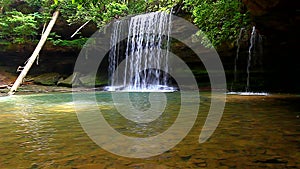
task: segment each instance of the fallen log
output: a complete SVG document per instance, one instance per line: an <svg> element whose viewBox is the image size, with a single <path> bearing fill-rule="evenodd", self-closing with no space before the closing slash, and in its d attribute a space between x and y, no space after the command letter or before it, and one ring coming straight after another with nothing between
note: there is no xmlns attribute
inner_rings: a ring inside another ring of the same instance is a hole
<svg viewBox="0 0 300 169"><path fill-rule="evenodd" d="M59 13L59 11L55 11L53 14L52 18L49 23L45 31L42 35L40 40L33 53L29 59L28 60L25 66L22 70L17 79L16 80L8 93L8 95L13 95L16 91L18 87L22 84L23 80L27 74L31 67L34 62L38 56L40 51L45 43L47 39L47 38L51 31L58 17Z"/></svg>

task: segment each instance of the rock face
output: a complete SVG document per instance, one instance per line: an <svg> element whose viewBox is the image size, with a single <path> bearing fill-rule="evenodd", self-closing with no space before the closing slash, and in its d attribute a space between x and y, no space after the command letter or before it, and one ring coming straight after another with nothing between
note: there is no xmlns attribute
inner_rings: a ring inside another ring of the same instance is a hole
<svg viewBox="0 0 300 169"><path fill-rule="evenodd" d="M299 66L296 65L297 61L297 49L299 48L298 41L299 43L298 37L300 37L300 19L299 6L297 1L275 0L243 0L243 2L247 7L251 14L255 25L257 29L263 38L263 46L264 50L263 57L263 62L264 76L267 86L276 90L282 91L286 90L295 91L300 91L299 83L297 82L296 78L300 72Z"/></svg>
<svg viewBox="0 0 300 169"><path fill-rule="evenodd" d="M72 70L79 52L79 49L75 49L63 47L55 46L47 42L42 49L39 55L37 62L33 64L28 74L34 76L39 75L45 73L55 72L63 75L67 75L71 74L73 70ZM17 76L19 73L16 72L18 66L25 66L25 62L31 55L34 50L36 44L26 44L22 45L16 44L12 44L8 46L0 46L0 64L2 71L6 71L13 74Z"/></svg>
<svg viewBox="0 0 300 169"><path fill-rule="evenodd" d="M298 4L297 1L275 0L243 0L243 2L247 7L253 17L254 21L254 24L258 25L259 27L264 28L266 32L280 31L289 32L299 30L299 20L300 20Z"/></svg>
<svg viewBox="0 0 300 169"><path fill-rule="evenodd" d="M242 0L242 2L246 5L248 9L251 13L252 15L256 16L260 16L267 13L279 4L281 0Z"/></svg>
<svg viewBox="0 0 300 169"><path fill-rule="evenodd" d="M3 71L1 71L1 66L0 69L0 86L1 86L3 87L9 85L7 84L12 84L16 78L16 76L14 74ZM3 67L2 69L4 69Z"/></svg>

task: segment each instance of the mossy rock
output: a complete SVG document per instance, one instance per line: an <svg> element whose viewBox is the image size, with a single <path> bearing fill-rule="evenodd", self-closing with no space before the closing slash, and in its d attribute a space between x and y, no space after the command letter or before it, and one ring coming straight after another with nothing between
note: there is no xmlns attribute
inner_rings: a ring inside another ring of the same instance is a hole
<svg viewBox="0 0 300 169"><path fill-rule="evenodd" d="M83 74L76 72L75 72L67 78L62 80L59 80L58 84L59 86L74 87L95 87L102 86L106 84L107 84L107 82L106 80L102 80L98 75L90 74Z"/></svg>
<svg viewBox="0 0 300 169"><path fill-rule="evenodd" d="M76 72L75 72L69 76L65 79L60 79L57 84L59 86L71 87L74 86L72 87L80 86L82 85L78 77L80 76L80 73Z"/></svg>
<svg viewBox="0 0 300 169"><path fill-rule="evenodd" d="M46 74L42 74L37 76L33 78L33 82L36 84L46 85L47 86L51 86L56 85L61 76L59 73L44 73Z"/></svg>
<svg viewBox="0 0 300 169"><path fill-rule="evenodd" d="M102 86L108 83L104 80L100 79L101 78L97 75L90 74L83 76L78 79L81 81L82 85L89 87L93 87Z"/></svg>

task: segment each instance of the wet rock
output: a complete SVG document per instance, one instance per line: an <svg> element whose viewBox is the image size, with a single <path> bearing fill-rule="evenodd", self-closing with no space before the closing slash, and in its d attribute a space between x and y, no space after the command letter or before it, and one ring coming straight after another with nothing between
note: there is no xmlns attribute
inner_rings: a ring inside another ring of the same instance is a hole
<svg viewBox="0 0 300 169"><path fill-rule="evenodd" d="M81 84L80 80L79 79L80 73L76 72L74 72L74 73L65 79L59 80L57 84L57 85L62 86L70 87L75 86L73 87L77 86L80 86Z"/></svg>
<svg viewBox="0 0 300 169"><path fill-rule="evenodd" d="M288 162L284 160L279 158L269 158L271 159L261 160L257 160L253 162L258 163L263 163L278 164L285 164Z"/></svg>
<svg viewBox="0 0 300 169"><path fill-rule="evenodd" d="M207 163L205 159L193 159L189 162L192 162L190 163L198 167L199 168L206 168L207 167Z"/></svg>
<svg viewBox="0 0 300 169"><path fill-rule="evenodd" d="M102 86L108 83L104 80L100 79L98 75L88 74L82 74L78 72L75 72L67 78L62 80L59 80L58 83L59 86L76 87L80 87L78 86L85 87L93 87Z"/></svg>
<svg viewBox="0 0 300 169"><path fill-rule="evenodd" d="M88 74L88 75L80 77L79 79L84 86L92 87L95 86L95 87L97 86L101 86L106 84L106 82L100 79L99 76L91 74Z"/></svg>
<svg viewBox="0 0 300 169"><path fill-rule="evenodd" d="M191 155L186 155L179 157L184 161L188 161L191 157Z"/></svg>
<svg viewBox="0 0 300 169"><path fill-rule="evenodd" d="M33 163L30 168L31 169L35 169L39 168L39 165L35 163Z"/></svg>

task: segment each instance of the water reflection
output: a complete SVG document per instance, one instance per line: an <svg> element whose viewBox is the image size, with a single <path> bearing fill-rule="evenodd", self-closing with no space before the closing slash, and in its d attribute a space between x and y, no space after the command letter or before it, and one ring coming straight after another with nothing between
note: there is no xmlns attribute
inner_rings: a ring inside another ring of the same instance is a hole
<svg viewBox="0 0 300 169"><path fill-rule="evenodd" d="M34 106L32 103L28 103L26 100L20 99L16 101L16 107L20 107L20 111L19 118L15 120L15 123L19 125L18 126L16 131L17 135L21 137L25 137L26 141L25 142L20 144L20 147L25 149L27 153L28 152L31 152L45 150L49 149L48 145L49 143L49 138L52 138L53 134L56 130L52 128L50 128L50 130L44 127L48 125L51 126L51 122L44 121L40 119L40 115L38 112L34 112Z"/></svg>

